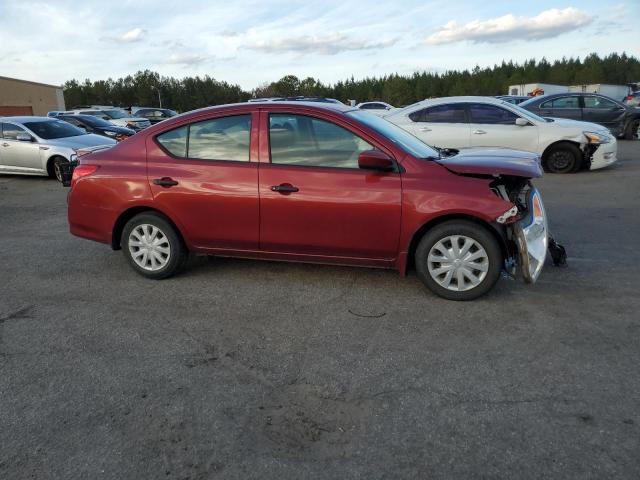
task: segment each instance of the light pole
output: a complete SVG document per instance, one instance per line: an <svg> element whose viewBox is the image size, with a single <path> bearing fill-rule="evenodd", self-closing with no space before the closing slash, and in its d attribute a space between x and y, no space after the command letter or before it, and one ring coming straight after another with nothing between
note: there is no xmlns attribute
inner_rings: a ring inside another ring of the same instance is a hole
<svg viewBox="0 0 640 480"><path fill-rule="evenodd" d="M159 108L162 108L161 95L159 88L158 88L155 86L151 86L152 89L156 90L158 94Z"/></svg>

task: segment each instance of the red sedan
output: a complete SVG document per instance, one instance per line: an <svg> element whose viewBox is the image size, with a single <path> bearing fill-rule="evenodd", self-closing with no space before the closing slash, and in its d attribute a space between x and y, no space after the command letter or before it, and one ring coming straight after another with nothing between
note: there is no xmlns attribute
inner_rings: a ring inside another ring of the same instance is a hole
<svg viewBox="0 0 640 480"><path fill-rule="evenodd" d="M509 150L483 150L455 151L434 149L388 121L361 110L335 104L288 102L231 104L194 111L159 123L108 149L90 152L80 157L69 182L68 215L71 233L122 249L133 268L146 277L158 279L174 275L185 263L189 252L252 258L394 268L403 274L413 266L421 280L435 293L448 299L465 300L476 298L492 288L504 268L514 275L518 269L529 283L536 280L544 263L548 244L547 219L540 195L529 180L541 175L539 160L534 154Z"/></svg>

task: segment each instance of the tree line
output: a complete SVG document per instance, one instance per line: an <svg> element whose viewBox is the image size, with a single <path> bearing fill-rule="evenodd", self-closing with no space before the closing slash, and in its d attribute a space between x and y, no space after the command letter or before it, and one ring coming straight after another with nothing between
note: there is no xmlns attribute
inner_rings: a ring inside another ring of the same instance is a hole
<svg viewBox="0 0 640 480"><path fill-rule="evenodd" d="M240 86L216 79L208 75L182 78L165 77L155 72L147 70L115 80L84 81L70 80L64 84L65 103L69 109L76 105L99 104L123 106L159 106L158 91L164 107L182 112L213 105L241 102L253 97L282 96L321 96L335 98L345 102L350 99L359 101L382 100L397 106L407 105L426 98L455 95L491 95L506 94L508 85L539 82L566 85L597 83L622 84L640 81L640 60L625 53L619 54L615 53L602 57L594 53L582 58L564 58L550 62L543 58L539 60L531 59L522 63L506 62L491 67L439 72L416 72L410 75L393 74L366 78L357 80L353 78L333 84L326 84L312 77L301 79L294 75L287 75L277 81L264 84L250 91L243 90Z"/></svg>

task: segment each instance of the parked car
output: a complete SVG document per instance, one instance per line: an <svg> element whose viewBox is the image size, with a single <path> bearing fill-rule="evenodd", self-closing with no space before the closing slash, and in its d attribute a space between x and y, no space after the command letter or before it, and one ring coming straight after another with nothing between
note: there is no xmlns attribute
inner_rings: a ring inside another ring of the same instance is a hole
<svg viewBox="0 0 640 480"><path fill-rule="evenodd" d="M64 112L64 115L92 115L103 119L117 126L128 128L138 131L149 127L151 123L148 119L140 117L135 117L130 114L121 108L102 106L94 106L92 107L80 107Z"/></svg>
<svg viewBox="0 0 640 480"><path fill-rule="evenodd" d="M640 91L635 91L637 92L633 92L624 98L623 103L628 106L631 107L639 107L640 105Z"/></svg>
<svg viewBox="0 0 640 480"><path fill-rule="evenodd" d="M0 173L39 175L61 178L59 169L61 163L68 162L72 155L76 154L79 149L90 147L115 144L114 140L97 135L89 134L68 123L56 118L44 117L26 116L24 117L0 117Z"/></svg>
<svg viewBox="0 0 640 480"><path fill-rule="evenodd" d="M155 280L173 275L185 264L188 252L268 259L393 268L403 273L414 265L421 280L437 295L454 300L470 300L490 291L505 267L513 274L516 263L525 280L533 283L541 273L548 245L547 218L540 194L529 180L542 175L537 154L508 150L477 149L459 153L439 152L396 126L370 113L342 105L305 102L264 102L220 106L190 112L158 124L109 149L81 156L71 176L66 174L63 182L72 188L68 196L68 218L72 234L120 248L135 271Z"/></svg>
<svg viewBox="0 0 640 480"><path fill-rule="evenodd" d="M637 131L640 124L640 109L629 106L605 96L592 93L564 93L533 98L519 105L521 107L543 117L564 118L592 122L606 127L613 135L627 139L637 138Z"/></svg>
<svg viewBox="0 0 640 480"><path fill-rule="evenodd" d="M147 119L152 125L177 115L175 111L170 109L137 107L131 107L131 115L135 115L136 117L143 118Z"/></svg>
<svg viewBox="0 0 640 480"><path fill-rule="evenodd" d="M373 101L371 102L363 102L356 105L356 108L367 111L375 115L382 116L387 114L396 109L396 108L389 104L384 102L378 101Z"/></svg>
<svg viewBox="0 0 640 480"><path fill-rule="evenodd" d="M391 105L385 102L379 101L371 101L367 102L363 102L356 105L356 108L367 110L391 110L395 108Z"/></svg>
<svg viewBox="0 0 640 480"><path fill-rule="evenodd" d="M583 168L596 169L605 167L617 161L617 141L604 127L591 123L562 119L545 119L516 105L490 97L449 97L422 101L391 113L383 118L405 129L427 143L443 148L496 147L517 149L536 153L541 156L542 164L546 171L554 173L571 173Z"/></svg>
<svg viewBox="0 0 640 480"><path fill-rule="evenodd" d="M116 140L121 141L135 134L135 130L127 128L114 126L113 124L99 117L91 115L59 115L55 118L68 122L86 132L89 133L105 136Z"/></svg>
<svg viewBox="0 0 640 480"><path fill-rule="evenodd" d="M532 97L528 96L506 95L500 95L495 97L495 98L517 105L532 98Z"/></svg>

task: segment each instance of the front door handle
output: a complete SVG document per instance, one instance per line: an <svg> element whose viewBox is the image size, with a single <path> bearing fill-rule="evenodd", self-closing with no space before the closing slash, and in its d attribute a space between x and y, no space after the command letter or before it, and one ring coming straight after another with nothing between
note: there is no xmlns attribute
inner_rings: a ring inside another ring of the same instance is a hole
<svg viewBox="0 0 640 480"><path fill-rule="evenodd" d="M486 131L482 130L475 130L473 133L477 135L482 135L487 133Z"/></svg>
<svg viewBox="0 0 640 480"><path fill-rule="evenodd" d="M5 142L6 143L2 143L2 146L4 147L8 147L11 145L9 144Z"/></svg>
<svg viewBox="0 0 640 480"><path fill-rule="evenodd" d="M271 190L275 192L278 192L282 194L287 194L297 192L299 191L299 189L291 184L284 183L279 185L271 186Z"/></svg>
<svg viewBox="0 0 640 480"><path fill-rule="evenodd" d="M156 186L157 185L164 187L168 187L166 188L173 186L178 185L178 182L169 177L165 177L158 179L154 179L153 182Z"/></svg>
<svg viewBox="0 0 640 480"><path fill-rule="evenodd" d="M422 132L428 132L433 131L429 128L427 127L423 127L419 129Z"/></svg>

